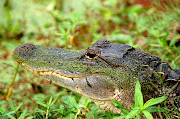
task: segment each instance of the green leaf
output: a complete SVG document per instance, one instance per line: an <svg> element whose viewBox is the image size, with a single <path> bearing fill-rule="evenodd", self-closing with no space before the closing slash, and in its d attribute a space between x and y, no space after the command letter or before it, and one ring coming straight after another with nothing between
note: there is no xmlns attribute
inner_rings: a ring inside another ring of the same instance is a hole
<svg viewBox="0 0 180 119"><path fill-rule="evenodd" d="M35 109L36 112L42 113L46 113L47 112L41 109Z"/></svg>
<svg viewBox="0 0 180 119"><path fill-rule="evenodd" d="M138 108L134 108L126 117L125 119L129 119L135 117L135 115L142 109Z"/></svg>
<svg viewBox="0 0 180 119"><path fill-rule="evenodd" d="M23 114L22 112L20 116L18 119L24 119L24 118L26 115L27 109L23 110Z"/></svg>
<svg viewBox="0 0 180 119"><path fill-rule="evenodd" d="M31 116L29 117L25 118L27 119L33 119L35 117Z"/></svg>
<svg viewBox="0 0 180 119"><path fill-rule="evenodd" d="M43 94L39 93L33 96L33 100L41 101L45 101L46 100L46 96Z"/></svg>
<svg viewBox="0 0 180 119"><path fill-rule="evenodd" d="M128 14L134 13L138 13L142 8L142 5L134 5L132 6L128 9L127 10Z"/></svg>
<svg viewBox="0 0 180 119"><path fill-rule="evenodd" d="M16 119L14 116L10 115L7 116L11 119Z"/></svg>
<svg viewBox="0 0 180 119"><path fill-rule="evenodd" d="M106 116L109 118L107 119L112 119L112 117L110 113L106 111L105 110Z"/></svg>
<svg viewBox="0 0 180 119"><path fill-rule="evenodd" d="M47 108L47 105L43 102L39 101L35 102L40 105L42 105L42 106Z"/></svg>
<svg viewBox="0 0 180 119"><path fill-rule="evenodd" d="M75 115L74 114L70 114L65 118L68 119L75 119Z"/></svg>
<svg viewBox="0 0 180 119"><path fill-rule="evenodd" d="M136 115L135 119L141 119L140 115Z"/></svg>
<svg viewBox="0 0 180 119"><path fill-rule="evenodd" d="M58 95L53 101L50 106L54 104L57 100L59 97Z"/></svg>
<svg viewBox="0 0 180 119"><path fill-rule="evenodd" d="M0 101L0 105L4 104L6 101Z"/></svg>
<svg viewBox="0 0 180 119"><path fill-rule="evenodd" d="M87 98L84 98L83 96L83 100L80 102L84 102L84 105L87 107L85 108L89 108L90 102L91 104L91 99Z"/></svg>
<svg viewBox="0 0 180 119"><path fill-rule="evenodd" d="M143 110L142 112L146 117L148 119L153 119L152 113L151 115L147 110Z"/></svg>
<svg viewBox="0 0 180 119"><path fill-rule="evenodd" d="M167 43L166 39L158 39L158 41L163 47L167 47Z"/></svg>
<svg viewBox="0 0 180 119"><path fill-rule="evenodd" d="M16 110L13 104L11 99L9 99L9 102L8 100L10 108L15 111L16 111Z"/></svg>
<svg viewBox="0 0 180 119"><path fill-rule="evenodd" d="M23 105L23 101L22 103L20 103L16 109L16 111L20 109L19 108Z"/></svg>
<svg viewBox="0 0 180 119"><path fill-rule="evenodd" d="M49 100L48 105L50 108L52 100L52 95Z"/></svg>
<svg viewBox="0 0 180 119"><path fill-rule="evenodd" d="M75 97L70 97L69 99L70 103L74 106L72 107L78 108L78 106L77 101L73 98Z"/></svg>
<svg viewBox="0 0 180 119"><path fill-rule="evenodd" d="M63 114L65 107L62 105L60 105L60 112Z"/></svg>
<svg viewBox="0 0 180 119"><path fill-rule="evenodd" d="M129 111L125 109L121 109L122 113L125 115L126 115L130 112Z"/></svg>
<svg viewBox="0 0 180 119"><path fill-rule="evenodd" d="M162 108L158 107L150 106L152 107L147 107L146 110L148 110L150 112L165 112L166 110Z"/></svg>
<svg viewBox="0 0 180 119"><path fill-rule="evenodd" d="M113 119L125 119L127 115L121 115L123 116L114 117Z"/></svg>
<svg viewBox="0 0 180 119"><path fill-rule="evenodd" d="M94 118L92 119L99 119L97 112L94 110L93 110L92 114L93 112L93 116Z"/></svg>
<svg viewBox="0 0 180 119"><path fill-rule="evenodd" d="M61 98L61 102L62 102L67 105L70 106L71 104L69 102L69 98L72 96L67 95L66 96L62 96Z"/></svg>
<svg viewBox="0 0 180 119"><path fill-rule="evenodd" d="M166 100L167 97L165 96L163 97L159 97L155 99L153 98L147 101L144 105L144 109L146 109L146 108L159 103L164 102L162 101Z"/></svg>
<svg viewBox="0 0 180 119"><path fill-rule="evenodd" d="M136 108L138 106L140 106L141 110L143 107L143 96L141 91L141 87L139 81L137 81L135 89L135 96L134 94L135 100L135 104Z"/></svg>
<svg viewBox="0 0 180 119"><path fill-rule="evenodd" d="M11 111L11 112L6 113L6 115L12 115L16 113L15 111Z"/></svg>
<svg viewBox="0 0 180 119"><path fill-rule="evenodd" d="M126 115L130 112L129 111L125 109L124 108L122 104L118 101L116 100L112 100L111 103L113 103L114 106L120 108L123 114Z"/></svg>
<svg viewBox="0 0 180 119"><path fill-rule="evenodd" d="M170 42L170 46L173 46L175 43L178 37L180 37L180 35L175 35L177 36L174 36L172 40Z"/></svg>
<svg viewBox="0 0 180 119"><path fill-rule="evenodd" d="M111 103L113 103L114 106L120 108L120 109L124 109L124 108L120 102L116 100L112 100Z"/></svg>

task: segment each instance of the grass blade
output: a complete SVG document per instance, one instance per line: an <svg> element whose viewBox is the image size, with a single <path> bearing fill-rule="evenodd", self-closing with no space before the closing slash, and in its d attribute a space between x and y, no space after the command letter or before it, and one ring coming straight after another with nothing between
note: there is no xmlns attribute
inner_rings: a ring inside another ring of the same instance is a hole
<svg viewBox="0 0 180 119"><path fill-rule="evenodd" d="M23 110L23 114L22 112L18 119L24 119L24 118L26 115L27 109Z"/></svg>
<svg viewBox="0 0 180 119"><path fill-rule="evenodd" d="M50 108L52 100L52 95L49 100L48 105Z"/></svg>
<svg viewBox="0 0 180 119"><path fill-rule="evenodd" d="M9 99L9 102L8 100L10 108L15 111L16 111L16 110L13 104L11 99Z"/></svg>
<svg viewBox="0 0 180 119"><path fill-rule="evenodd" d="M44 103L40 101L35 102L40 105L42 105L42 106L47 108L47 105Z"/></svg>
<svg viewBox="0 0 180 119"><path fill-rule="evenodd" d="M20 103L16 109L16 110L20 110L18 109L23 105L23 101L22 103Z"/></svg>

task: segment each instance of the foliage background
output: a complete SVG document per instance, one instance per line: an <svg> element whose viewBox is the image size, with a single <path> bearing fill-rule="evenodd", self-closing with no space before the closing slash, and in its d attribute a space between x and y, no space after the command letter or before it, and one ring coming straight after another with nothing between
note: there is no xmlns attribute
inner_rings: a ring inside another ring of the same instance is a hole
<svg viewBox="0 0 180 119"><path fill-rule="evenodd" d="M26 110L25 116L31 118L42 118L46 117L47 107L43 106L41 102L48 102L51 96L53 100L59 97L55 103L51 107L49 113L49 118L73 118L77 116L81 118L108 118L117 116L100 109L86 97L82 97L78 94L48 82L47 81L35 76L20 66L18 70L18 73L13 84L12 90L10 98L10 102L6 101L8 88L12 81L16 70L17 63L12 58L12 54L14 49L21 44L30 43L43 46L52 47L56 47L68 49L79 50L84 49L91 45L100 38L107 38L109 41L131 45L139 49L149 52L153 55L159 56L163 61L167 61L174 69L180 67L180 52L179 48L180 40L180 30L179 26L180 22L180 2L177 0L163 0L165 1L155 0L151 2L147 0L84 0L25 0L1 0L0 5L0 116L4 118L12 116L19 117ZM12 106L16 107L21 106L16 111Z"/></svg>

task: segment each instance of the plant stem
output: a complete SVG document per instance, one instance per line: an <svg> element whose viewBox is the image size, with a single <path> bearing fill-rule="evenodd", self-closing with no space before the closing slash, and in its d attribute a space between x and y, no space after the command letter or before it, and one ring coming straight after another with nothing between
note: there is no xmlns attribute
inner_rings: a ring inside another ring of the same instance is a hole
<svg viewBox="0 0 180 119"><path fill-rule="evenodd" d="M46 119L48 119L49 108L47 108L46 115Z"/></svg>
<svg viewBox="0 0 180 119"><path fill-rule="evenodd" d="M12 81L11 84L10 84L7 92L6 101L8 101L12 91L12 86L16 78L18 71L19 67L19 63L16 68L16 72L15 73Z"/></svg>

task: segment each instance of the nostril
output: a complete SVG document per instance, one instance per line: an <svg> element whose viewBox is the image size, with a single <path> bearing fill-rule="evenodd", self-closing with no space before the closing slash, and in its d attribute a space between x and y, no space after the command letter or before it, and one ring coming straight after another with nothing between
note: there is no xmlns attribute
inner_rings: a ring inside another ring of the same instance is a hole
<svg viewBox="0 0 180 119"><path fill-rule="evenodd" d="M20 47L23 48L26 46L24 45L22 46Z"/></svg>
<svg viewBox="0 0 180 119"><path fill-rule="evenodd" d="M18 56L22 57L26 59L30 58L33 52L32 51L36 46L32 44L28 43L27 44L21 45L14 50L14 54Z"/></svg>

